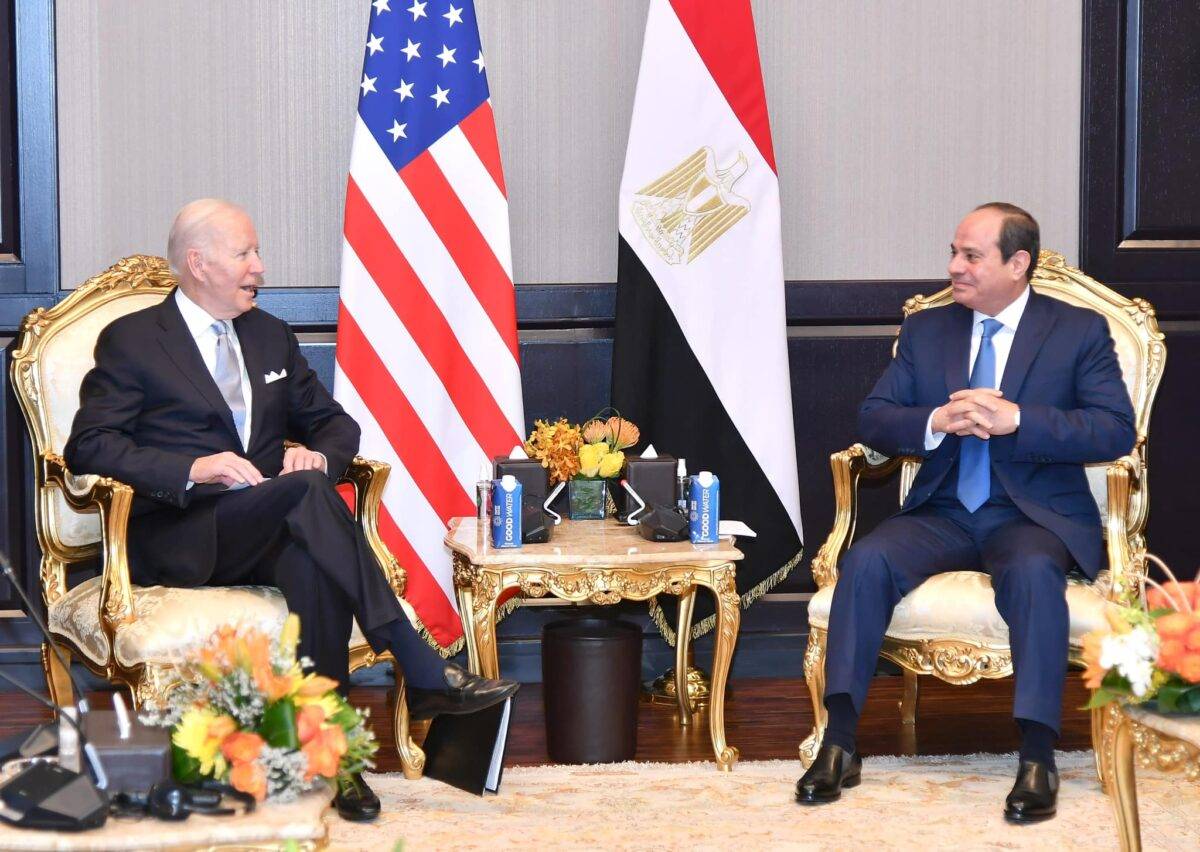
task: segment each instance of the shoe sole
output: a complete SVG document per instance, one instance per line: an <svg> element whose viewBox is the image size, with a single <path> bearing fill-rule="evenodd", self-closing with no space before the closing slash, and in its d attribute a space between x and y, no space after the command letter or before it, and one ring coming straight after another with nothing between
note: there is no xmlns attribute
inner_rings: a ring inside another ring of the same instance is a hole
<svg viewBox="0 0 1200 852"><path fill-rule="evenodd" d="M839 789L839 793L831 797L824 797L808 796L798 793L795 796L795 801L800 804L807 805L816 805L827 804L838 801L841 797L841 793ZM854 775L843 780L840 790L850 789L858 786L861 782L861 775Z"/></svg>
<svg viewBox="0 0 1200 852"><path fill-rule="evenodd" d="M1004 817L1007 822L1014 824L1031 824L1046 821L1056 816L1056 810L1052 810L1048 812L1029 813L1017 812L1011 812L1007 810L1004 813Z"/></svg>
<svg viewBox="0 0 1200 852"><path fill-rule="evenodd" d="M338 815L342 820L352 822L371 822L379 817L379 812L368 814L361 814L349 815L338 810Z"/></svg>

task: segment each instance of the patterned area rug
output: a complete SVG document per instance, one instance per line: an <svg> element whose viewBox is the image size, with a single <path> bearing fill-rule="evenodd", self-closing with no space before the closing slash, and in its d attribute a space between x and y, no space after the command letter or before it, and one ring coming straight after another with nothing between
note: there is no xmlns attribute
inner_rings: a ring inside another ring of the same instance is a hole
<svg viewBox="0 0 1200 852"><path fill-rule="evenodd" d="M384 815L374 823L358 826L329 815L332 849L389 850L401 841L405 852L430 850L563 849L711 850L982 849L1116 849L1118 844L1112 807L1096 783L1090 751L1059 754L1062 778L1057 819L1037 825L1013 827L1002 820L1001 809L1015 772L1015 755L992 755L867 759L862 785L845 793L840 803L804 808L792 802L792 787L802 771L799 761L744 762L731 773L719 773L711 763L671 764L629 763L588 766L517 767L505 771L500 795L481 799L429 779L409 783L398 774L372 776L369 780L384 802ZM1138 783L1143 843L1146 850L1200 849L1200 787L1186 785L1181 776L1156 776L1143 771Z"/></svg>

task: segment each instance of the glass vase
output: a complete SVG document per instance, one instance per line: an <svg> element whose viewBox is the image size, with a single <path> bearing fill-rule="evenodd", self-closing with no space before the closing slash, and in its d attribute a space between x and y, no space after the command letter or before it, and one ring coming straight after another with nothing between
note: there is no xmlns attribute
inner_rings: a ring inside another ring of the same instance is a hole
<svg viewBox="0 0 1200 852"><path fill-rule="evenodd" d="M573 520L601 520L606 517L607 509L607 481L603 479L573 479L568 481L568 515Z"/></svg>

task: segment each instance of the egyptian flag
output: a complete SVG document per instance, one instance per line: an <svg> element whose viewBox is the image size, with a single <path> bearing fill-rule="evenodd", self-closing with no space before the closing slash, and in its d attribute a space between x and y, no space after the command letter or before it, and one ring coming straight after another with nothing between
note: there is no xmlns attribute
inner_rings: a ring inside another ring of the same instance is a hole
<svg viewBox="0 0 1200 852"><path fill-rule="evenodd" d="M619 201L619 257L612 403L660 451L686 458L690 474L709 469L721 479L721 517L745 521L758 535L737 541L745 556L736 573L744 607L784 578L801 557L802 537L786 334L778 183L750 0L651 0ZM659 599L670 611L651 609L667 641L675 642L673 597ZM713 627L711 601L699 594L694 624L696 637Z"/></svg>

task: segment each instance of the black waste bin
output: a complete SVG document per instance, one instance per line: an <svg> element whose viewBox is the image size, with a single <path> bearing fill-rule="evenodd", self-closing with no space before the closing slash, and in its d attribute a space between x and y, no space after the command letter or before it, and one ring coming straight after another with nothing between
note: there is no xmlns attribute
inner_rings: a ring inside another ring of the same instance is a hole
<svg viewBox="0 0 1200 852"><path fill-rule="evenodd" d="M580 618L553 622L544 628L542 650L543 688L548 752L553 762L569 764L615 762L634 759L636 751L638 706L641 669L642 630L632 623L604 618Z"/></svg>

